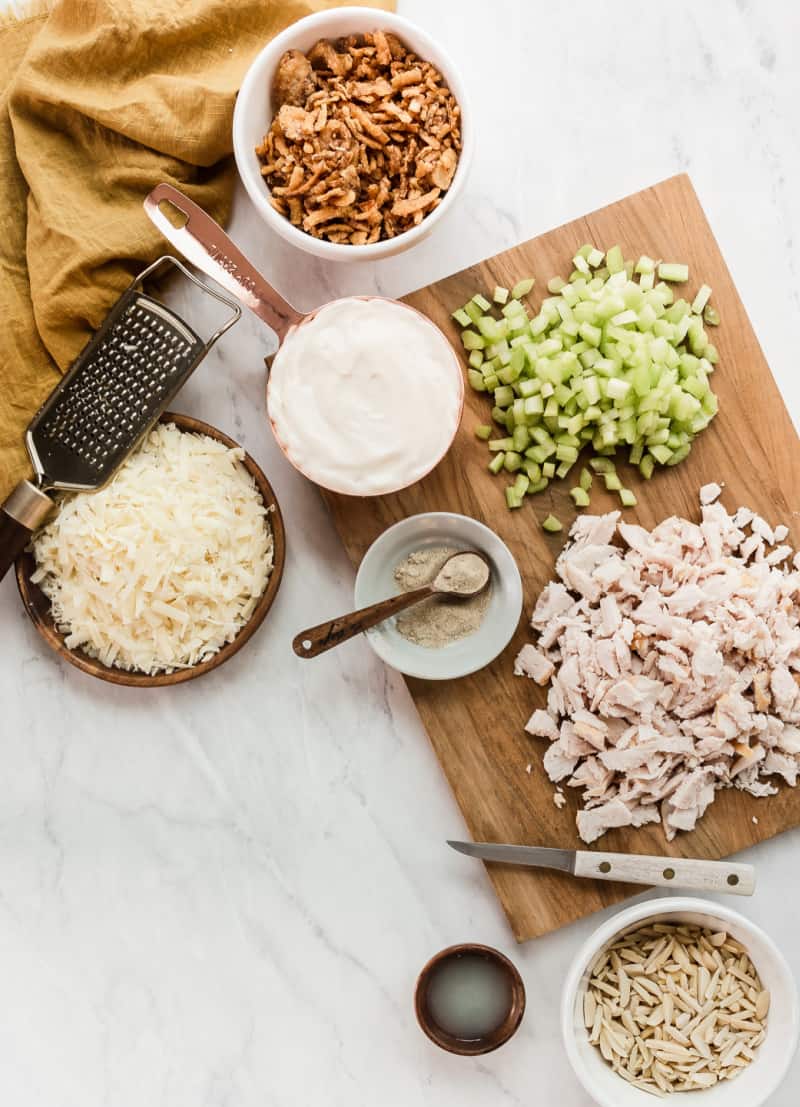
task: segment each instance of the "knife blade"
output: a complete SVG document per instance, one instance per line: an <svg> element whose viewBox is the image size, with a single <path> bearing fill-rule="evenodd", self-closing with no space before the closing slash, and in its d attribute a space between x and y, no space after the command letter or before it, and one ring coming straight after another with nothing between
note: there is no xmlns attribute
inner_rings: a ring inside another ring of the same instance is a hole
<svg viewBox="0 0 800 1107"><path fill-rule="evenodd" d="M664 887L676 887L748 896L753 894L755 887L755 871L753 866L725 861L717 861L648 855L625 854L484 842L476 843L448 840L447 844L457 852L486 861L559 870L577 877Z"/></svg>

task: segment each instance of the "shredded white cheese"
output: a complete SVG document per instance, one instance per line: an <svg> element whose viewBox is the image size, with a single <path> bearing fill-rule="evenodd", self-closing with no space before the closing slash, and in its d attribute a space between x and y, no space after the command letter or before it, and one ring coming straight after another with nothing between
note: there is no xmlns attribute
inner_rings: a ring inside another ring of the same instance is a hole
<svg viewBox="0 0 800 1107"><path fill-rule="evenodd" d="M172 424L159 424L104 490L64 497L54 518L36 534L32 545L37 567L32 579L50 599L53 616L70 649L78 648L107 665L150 674L192 666L210 657L234 637L250 617L267 584L273 563L273 542L266 509L255 482L241 462L244 454L207 436L181 431Z"/></svg>

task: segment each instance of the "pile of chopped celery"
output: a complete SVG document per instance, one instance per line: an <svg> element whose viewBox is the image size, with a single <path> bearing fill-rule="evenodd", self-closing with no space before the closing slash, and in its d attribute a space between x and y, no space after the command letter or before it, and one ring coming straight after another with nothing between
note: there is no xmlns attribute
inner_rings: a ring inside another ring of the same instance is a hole
<svg viewBox="0 0 800 1107"><path fill-rule="evenodd" d="M717 399L707 381L719 357L703 325L718 325L719 315L709 303L711 289L703 284L691 302L675 298L668 282L687 282L688 266L641 257L636 263L624 260L618 245L604 253L587 244L572 258L574 268L568 282L557 277L547 282L550 294L532 319L521 301L533 288L533 279L522 280L511 290L495 287L491 302L479 293L452 315L462 329L462 342L468 355L470 385L493 398L492 416L500 431L484 424L475 430L491 451L490 472L515 475L505 492L509 508L521 507L524 496L545 490L550 480L567 476L588 444L595 455L589 467L604 480L606 488L617 491L624 507L636 504L634 493L623 487L610 457L623 448L646 480L657 465L675 466L688 455L693 439L717 414ZM571 495L578 507L588 506L593 472L585 468Z"/></svg>

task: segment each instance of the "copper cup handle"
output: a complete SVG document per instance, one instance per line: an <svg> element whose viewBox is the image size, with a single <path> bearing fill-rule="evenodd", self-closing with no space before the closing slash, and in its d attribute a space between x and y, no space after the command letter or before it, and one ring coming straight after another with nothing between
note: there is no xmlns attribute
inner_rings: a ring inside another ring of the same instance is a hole
<svg viewBox="0 0 800 1107"><path fill-rule="evenodd" d="M157 185L144 200L145 213L169 242L195 266L235 296L277 334L280 343L289 329L303 320L304 315L287 302L265 279L211 216L176 188L165 182ZM186 217L185 224L176 228L160 206L165 201Z"/></svg>

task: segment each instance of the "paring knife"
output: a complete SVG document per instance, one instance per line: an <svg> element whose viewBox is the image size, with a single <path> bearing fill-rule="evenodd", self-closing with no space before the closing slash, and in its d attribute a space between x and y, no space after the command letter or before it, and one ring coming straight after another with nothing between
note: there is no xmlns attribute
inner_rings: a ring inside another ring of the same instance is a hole
<svg viewBox="0 0 800 1107"><path fill-rule="evenodd" d="M449 847L468 856L491 862L556 869L578 877L665 887L677 887L738 895L752 895L755 888L755 871L753 866L726 862L646 855L609 853L493 843L479 843L448 841Z"/></svg>

